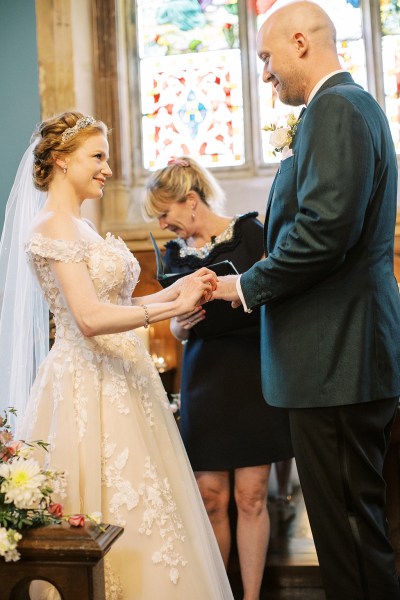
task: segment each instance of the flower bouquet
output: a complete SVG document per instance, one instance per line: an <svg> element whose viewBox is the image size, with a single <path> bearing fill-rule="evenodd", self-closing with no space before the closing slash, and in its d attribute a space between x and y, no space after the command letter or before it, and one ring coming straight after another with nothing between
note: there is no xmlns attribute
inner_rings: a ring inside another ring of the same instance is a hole
<svg viewBox="0 0 400 600"><path fill-rule="evenodd" d="M99 525L101 521L101 513L96 513L89 515L63 515L62 505L52 501L52 495L56 495L61 498L65 497L66 477L63 471L43 468L33 457L33 453L40 449L47 451L49 445L40 440L31 442L19 440L14 440L7 411L4 411L4 417L0 416L0 556L7 561L17 561L20 557L17 546L22 537L21 531L25 528L29 528L53 524L58 524L62 521L68 521L71 525L80 526L84 525L86 517L91 521ZM15 414L14 409L9 409L9 413Z"/></svg>

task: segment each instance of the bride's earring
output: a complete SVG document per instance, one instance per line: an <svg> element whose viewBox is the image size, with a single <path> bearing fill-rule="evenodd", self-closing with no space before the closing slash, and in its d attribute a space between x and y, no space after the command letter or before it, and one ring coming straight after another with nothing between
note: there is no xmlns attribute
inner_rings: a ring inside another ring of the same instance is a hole
<svg viewBox="0 0 400 600"><path fill-rule="evenodd" d="M195 220L195 211L193 210L191 214L192 219L193 223Z"/></svg>
<svg viewBox="0 0 400 600"><path fill-rule="evenodd" d="M63 168L63 173L66 174L67 172L67 168L65 165Z"/></svg>

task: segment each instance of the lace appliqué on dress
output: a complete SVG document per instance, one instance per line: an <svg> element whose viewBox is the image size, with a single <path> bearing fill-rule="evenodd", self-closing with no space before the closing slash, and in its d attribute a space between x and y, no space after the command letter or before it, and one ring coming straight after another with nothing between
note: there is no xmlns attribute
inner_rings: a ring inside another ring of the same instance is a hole
<svg viewBox="0 0 400 600"><path fill-rule="evenodd" d="M64 262L79 262L83 260L89 242L82 240L77 241L59 240L46 238L39 233L35 233L25 246L25 250L30 256L35 255L44 258L48 258L58 260Z"/></svg>
<svg viewBox="0 0 400 600"><path fill-rule="evenodd" d="M123 517L121 510L124 506L129 511L136 507L139 502L139 495L133 488L130 481L124 478L122 473L128 461L129 455L129 450L127 447L111 460L116 449L117 444L109 441L109 437L105 436L103 443L103 452L102 483L108 488L113 488L115 491L109 503L109 511L114 515L116 524L122 527L126 526L126 521Z"/></svg>
<svg viewBox="0 0 400 600"><path fill-rule="evenodd" d="M154 564L161 564L169 569L169 580L176 585L179 579L179 566L184 566L188 563L175 548L176 542L183 543L186 537L182 521L178 513L176 504L173 498L168 478L161 479L158 474L156 465L152 463L150 457L146 457L142 482L136 491L129 480L124 478L122 473L128 462L129 451L127 447L114 457L117 444L110 442L107 435L103 442L103 484L108 488L113 488L115 491L109 503L109 510L114 517L117 525L124 527L126 522L122 514L123 507L129 511L137 507L141 501L143 508L142 521L138 529L139 533L149 536L157 529L161 540L161 547L153 553L152 560Z"/></svg>
<svg viewBox="0 0 400 600"><path fill-rule="evenodd" d="M151 535L154 525L158 527L159 533L163 543L160 549L153 554L152 559L155 564L162 564L169 569L169 577L171 582L175 584L179 581L179 573L178 566L186 566L188 562L175 549L174 545L176 541L184 542L185 538L185 533L181 519L177 511L177 507L172 495L171 488L167 478L161 479L158 475L156 466L151 461L150 457L146 457L144 478L146 479L139 488L139 492L146 507L143 518L143 521L139 531L147 535Z"/></svg>
<svg viewBox="0 0 400 600"><path fill-rule="evenodd" d="M104 574L105 582L106 600L124 600L123 589L120 579L116 572L112 568L109 562L108 557L105 557L104 562Z"/></svg>

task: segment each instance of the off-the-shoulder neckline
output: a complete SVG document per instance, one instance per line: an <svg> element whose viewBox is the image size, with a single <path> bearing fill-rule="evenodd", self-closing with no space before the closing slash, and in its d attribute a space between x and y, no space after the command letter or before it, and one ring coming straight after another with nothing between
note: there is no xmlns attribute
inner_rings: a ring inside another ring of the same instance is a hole
<svg viewBox="0 0 400 600"><path fill-rule="evenodd" d="M57 242L66 243L71 245L75 244L89 246L93 246L102 244L110 240L118 241L122 241L120 237L115 237L115 235L110 232L107 232L104 238L99 235L99 239L95 241L93 240L80 239L76 240L68 240L60 238L50 238L46 236L39 232L34 232L27 241L26 244L29 244L35 237L39 237L44 240L52 242Z"/></svg>

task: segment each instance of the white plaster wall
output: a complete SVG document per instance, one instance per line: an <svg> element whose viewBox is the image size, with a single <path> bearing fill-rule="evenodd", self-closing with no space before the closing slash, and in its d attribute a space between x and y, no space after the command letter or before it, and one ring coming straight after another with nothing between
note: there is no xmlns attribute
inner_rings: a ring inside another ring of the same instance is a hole
<svg viewBox="0 0 400 600"><path fill-rule="evenodd" d="M240 214L255 210L259 212L261 218L263 218L269 193L275 172L275 170L269 174L264 176L235 179L220 179L219 181L226 195L226 203L224 212L228 215Z"/></svg>
<svg viewBox="0 0 400 600"><path fill-rule="evenodd" d="M226 206L225 213L229 215L244 213L253 210L257 210L263 219L269 192L272 184L276 169L272 169L263 176L236 179L220 178L219 181L226 194L227 201ZM400 211L400 180L399 178L397 201L398 211Z"/></svg>
<svg viewBox="0 0 400 600"><path fill-rule="evenodd" d="M269 193L277 168L273 167L263 174L258 176L238 177L234 176L230 177L225 173L217 178L226 195L226 203L223 212L227 215L232 216L236 214L241 214L255 210L259 212L259 216L263 221ZM145 189L141 186L137 186L132 191L131 202L132 202L129 213L129 221L134 225L140 225L143 221L140 208L140 201ZM400 212L400 179L398 185L398 209Z"/></svg>

